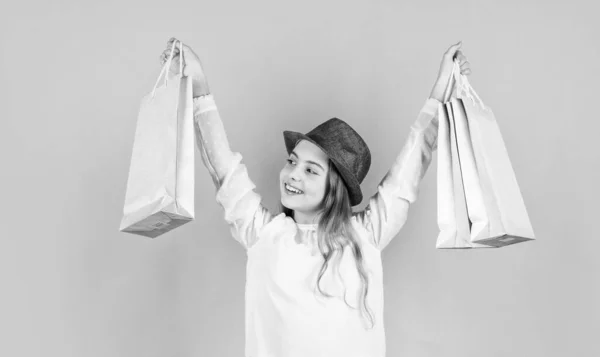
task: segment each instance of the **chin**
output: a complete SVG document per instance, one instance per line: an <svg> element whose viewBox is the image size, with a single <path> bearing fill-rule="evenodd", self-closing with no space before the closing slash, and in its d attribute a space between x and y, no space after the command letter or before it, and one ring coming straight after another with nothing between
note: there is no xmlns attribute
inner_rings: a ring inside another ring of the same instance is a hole
<svg viewBox="0 0 600 357"><path fill-rule="evenodd" d="M286 202L289 204L284 206L288 207L289 206L290 200L284 196L285 194L281 196L281 201L282 203Z"/></svg>

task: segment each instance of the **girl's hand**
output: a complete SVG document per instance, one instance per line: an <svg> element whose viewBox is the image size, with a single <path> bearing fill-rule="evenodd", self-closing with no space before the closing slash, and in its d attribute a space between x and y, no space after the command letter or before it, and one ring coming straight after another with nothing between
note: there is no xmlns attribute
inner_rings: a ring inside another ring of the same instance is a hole
<svg viewBox="0 0 600 357"><path fill-rule="evenodd" d="M432 90L430 97L437 99L441 102L446 88L450 81L455 58L458 59L460 68L460 74L465 75L470 75L471 73L470 63L467 61L467 57L460 51L462 44L462 40L458 43L451 46L446 51L443 56L435 85Z"/></svg>
<svg viewBox="0 0 600 357"><path fill-rule="evenodd" d="M471 72L470 68L470 64L467 60L467 57L462 53L460 49L462 45L462 40L456 44L451 46L446 51L443 56L438 74L438 78L450 79L450 77L454 63L453 63L455 58L459 60L460 70L461 68L461 74L465 75L469 75Z"/></svg>
<svg viewBox="0 0 600 357"><path fill-rule="evenodd" d="M181 44L183 51L183 76L188 76L192 78L193 96L194 97L211 94L206 77L199 58L193 50L188 46L184 44L176 43L174 49L173 57L170 64L169 73L172 75L179 75L180 63L179 57L180 53L179 48ZM174 40L178 42L180 41L173 37L167 43L167 48L160 56L162 65L165 64L169 57Z"/></svg>

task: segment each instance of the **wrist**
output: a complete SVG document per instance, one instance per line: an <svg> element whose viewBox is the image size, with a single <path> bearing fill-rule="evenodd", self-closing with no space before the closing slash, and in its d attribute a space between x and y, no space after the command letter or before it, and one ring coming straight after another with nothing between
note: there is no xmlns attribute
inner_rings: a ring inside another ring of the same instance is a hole
<svg viewBox="0 0 600 357"><path fill-rule="evenodd" d="M198 90L194 89L193 92L193 98L201 97L205 97L210 95L211 94L210 91L206 90Z"/></svg>
<svg viewBox="0 0 600 357"><path fill-rule="evenodd" d="M193 80L192 85L193 93L193 97L205 96L210 94L210 89L207 82L204 80Z"/></svg>
<svg viewBox="0 0 600 357"><path fill-rule="evenodd" d="M439 101L439 102L443 102L445 91L448 83L443 81L443 80L438 79L431 90L430 97L435 99Z"/></svg>
<svg viewBox="0 0 600 357"><path fill-rule="evenodd" d="M199 98L203 98L207 97L211 95L211 93L194 93L193 95L193 99Z"/></svg>

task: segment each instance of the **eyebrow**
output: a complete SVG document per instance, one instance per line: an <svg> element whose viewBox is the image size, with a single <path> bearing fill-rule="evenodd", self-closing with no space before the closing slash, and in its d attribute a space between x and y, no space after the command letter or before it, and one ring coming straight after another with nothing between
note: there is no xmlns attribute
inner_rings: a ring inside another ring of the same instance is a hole
<svg viewBox="0 0 600 357"><path fill-rule="evenodd" d="M319 167L324 171L326 170L318 163L314 161L308 160L305 161L311 164L317 165ZM299 157L294 150L293 152L292 150L291 155L293 155L299 158Z"/></svg>

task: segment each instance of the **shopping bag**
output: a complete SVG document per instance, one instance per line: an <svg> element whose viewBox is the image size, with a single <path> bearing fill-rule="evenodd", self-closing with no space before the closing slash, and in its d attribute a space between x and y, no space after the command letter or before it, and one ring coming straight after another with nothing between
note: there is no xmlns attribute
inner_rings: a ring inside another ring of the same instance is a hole
<svg viewBox="0 0 600 357"><path fill-rule="evenodd" d="M176 42L174 41L169 58L163 67L153 90L142 99L139 111L130 166L120 231L155 238L180 226L194 219L194 139L192 89L191 78L183 76L182 45L180 41L180 70L178 74L170 76L169 72ZM164 84L157 87L162 76L164 72Z"/></svg>
<svg viewBox="0 0 600 357"><path fill-rule="evenodd" d="M464 195L465 209L460 205L462 198L454 202L456 222L452 221L450 216L443 216L446 211L438 209L440 232L438 239L438 246L443 248L472 247L483 244L492 247L500 247L534 239L533 231L525 207L504 143L491 109L486 107L470 85L466 76L460 75L460 69L456 60L451 80L456 84L456 95L444 104L445 113L449 118L448 122L451 139L456 142L456 156L452 151L450 159L459 170L463 185L454 186L455 197ZM453 247L451 237L453 224L459 227L463 227L464 213L466 213L469 230L457 230ZM437 204L447 207L450 203L441 201ZM438 182L440 188L444 187L444 182ZM438 174L439 181L445 179Z"/></svg>
<svg viewBox="0 0 600 357"><path fill-rule="evenodd" d="M467 211L467 203L464 190L455 130L453 106L455 98L450 98L455 83L452 75L442 103L438 104L438 166L437 170L438 210L438 226L440 230L436 244L436 249L460 249L483 248L492 248L491 246L471 242L470 237L471 226Z"/></svg>
<svg viewBox="0 0 600 357"><path fill-rule="evenodd" d="M456 87L460 89L452 102L456 128L458 147L469 217L472 223L470 238L472 243L479 243L499 247L534 240L534 232L526 208L504 141L492 110L483 103L466 78L458 70L455 74L456 81L462 82Z"/></svg>

